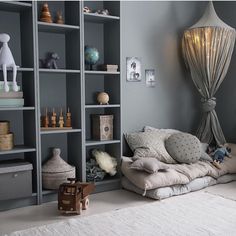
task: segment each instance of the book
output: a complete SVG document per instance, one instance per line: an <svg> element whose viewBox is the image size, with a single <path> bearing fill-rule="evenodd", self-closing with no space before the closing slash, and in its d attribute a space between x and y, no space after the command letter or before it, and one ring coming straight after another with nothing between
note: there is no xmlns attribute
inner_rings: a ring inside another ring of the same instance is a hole
<svg viewBox="0 0 236 236"><path fill-rule="evenodd" d="M0 81L0 92L4 92L5 91L4 88L4 81ZM9 91L13 91L13 82L8 82L9 90ZM19 87L21 86L18 86L18 90L19 92L21 88Z"/></svg>
<svg viewBox="0 0 236 236"><path fill-rule="evenodd" d="M15 91L8 92L4 92L6 91L2 92L0 90L0 99L13 98L23 98L23 92L13 92Z"/></svg>
<svg viewBox="0 0 236 236"><path fill-rule="evenodd" d="M0 107L23 107L24 105L24 99L22 98L6 98L4 99L0 99Z"/></svg>

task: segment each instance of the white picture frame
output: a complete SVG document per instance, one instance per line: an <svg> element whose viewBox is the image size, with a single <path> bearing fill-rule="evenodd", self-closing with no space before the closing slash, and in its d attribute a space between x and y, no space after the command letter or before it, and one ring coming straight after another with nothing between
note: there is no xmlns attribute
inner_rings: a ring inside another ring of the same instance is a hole
<svg viewBox="0 0 236 236"><path fill-rule="evenodd" d="M127 57L126 60L126 65L127 77L126 77L128 82L140 82L142 80L141 75L141 58L137 57Z"/></svg>
<svg viewBox="0 0 236 236"><path fill-rule="evenodd" d="M154 87L156 86L155 71L154 69L147 69L146 68L145 73L146 87Z"/></svg>

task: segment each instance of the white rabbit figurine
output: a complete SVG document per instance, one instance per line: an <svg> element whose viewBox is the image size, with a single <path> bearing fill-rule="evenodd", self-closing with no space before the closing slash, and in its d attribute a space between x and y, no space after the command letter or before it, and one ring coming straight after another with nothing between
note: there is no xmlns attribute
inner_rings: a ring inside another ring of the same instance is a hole
<svg viewBox="0 0 236 236"><path fill-rule="evenodd" d="M1 33L0 36L0 42L2 43L2 47L0 50L0 66L2 66L4 82L4 88L5 92L9 92L9 86L7 80L7 67L12 67L13 71L13 91L17 92L18 90L17 82L16 81L17 71L17 67L14 60L13 56L9 47L8 48L8 43L10 39L10 37L9 35L5 33Z"/></svg>

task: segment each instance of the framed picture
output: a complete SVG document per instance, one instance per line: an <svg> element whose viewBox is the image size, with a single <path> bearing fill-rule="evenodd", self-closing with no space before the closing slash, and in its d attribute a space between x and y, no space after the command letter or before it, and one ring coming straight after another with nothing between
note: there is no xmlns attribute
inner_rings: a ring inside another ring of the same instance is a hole
<svg viewBox="0 0 236 236"><path fill-rule="evenodd" d="M155 87L156 83L155 74L155 70L153 69L146 69L145 72L146 86L149 87Z"/></svg>
<svg viewBox="0 0 236 236"><path fill-rule="evenodd" d="M127 81L132 82L140 82L141 80L141 59L137 57L128 57L126 58L127 72Z"/></svg>

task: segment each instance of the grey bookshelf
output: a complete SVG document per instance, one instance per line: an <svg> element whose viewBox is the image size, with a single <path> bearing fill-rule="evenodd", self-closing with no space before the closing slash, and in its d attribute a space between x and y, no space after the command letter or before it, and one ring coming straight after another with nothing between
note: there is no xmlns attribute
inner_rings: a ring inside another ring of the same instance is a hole
<svg viewBox="0 0 236 236"><path fill-rule="evenodd" d="M11 38L9 45L11 49L17 65L19 65L17 79L23 88L25 103L25 107L0 107L1 119L10 120L11 124L11 130L15 135L15 148L9 151L0 151L0 161L18 157L31 162L33 166L33 172L32 176L33 190L32 196L24 199L19 199L0 201L0 210L35 204L39 204L56 199L57 191L42 189L42 165L51 155L50 151L51 147L59 147L62 151L62 157L69 163L76 167L77 177L80 181L86 181L86 162L91 156L92 149L97 148L108 152L120 161L122 150L121 117L122 113L121 84L121 34L120 1L48 1L50 10L53 15L57 10L61 10L66 24L60 24L40 22L39 17L41 6L45 1L0 1L0 25L1 31L10 34ZM40 117L46 107L60 110L69 107L72 113L72 123L73 129L65 130L40 130ZM113 114L115 118L114 123L114 140L103 141L91 140L91 114ZM120 67L118 72L111 72L101 71L96 68L89 71L84 63L84 45L92 45L98 49L100 53L99 64L116 64ZM120 171L113 177L108 176L102 181L96 183L96 192L112 190L120 187ZM47 52L55 52L59 53L58 69L49 69L41 68L39 60L45 57ZM105 91L110 94L110 105L98 105L95 98L95 93ZM110 11L112 15L105 16L97 14L83 12L83 6L87 6L94 10L106 8ZM0 81L2 74L0 69Z"/></svg>

